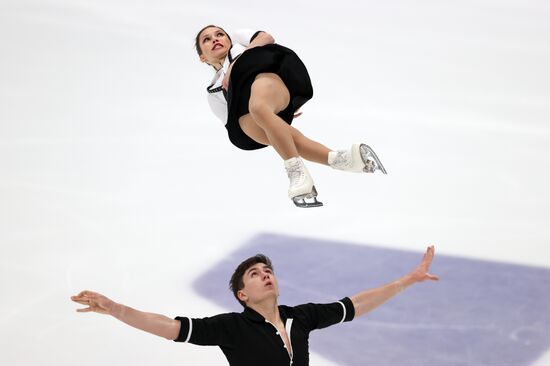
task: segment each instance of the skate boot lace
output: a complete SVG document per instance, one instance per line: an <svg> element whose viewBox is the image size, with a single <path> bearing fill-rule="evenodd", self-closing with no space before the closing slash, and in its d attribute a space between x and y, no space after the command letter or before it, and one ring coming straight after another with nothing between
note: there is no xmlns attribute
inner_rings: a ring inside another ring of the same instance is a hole
<svg viewBox="0 0 550 366"><path fill-rule="evenodd" d="M349 151L343 150L338 150L336 155L332 163L332 166L336 168L341 169L348 167L351 165L351 155Z"/></svg>

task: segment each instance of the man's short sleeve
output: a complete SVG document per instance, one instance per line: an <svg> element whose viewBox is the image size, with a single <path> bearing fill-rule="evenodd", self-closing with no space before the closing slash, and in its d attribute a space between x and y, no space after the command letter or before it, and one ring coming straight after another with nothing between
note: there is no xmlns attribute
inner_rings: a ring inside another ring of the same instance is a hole
<svg viewBox="0 0 550 366"><path fill-rule="evenodd" d="M305 325L310 331L323 328L346 321L352 321L355 315L355 310L352 301L347 297L334 303L324 304L316 304L310 303L297 306L294 309L297 316L303 321Z"/></svg>
<svg viewBox="0 0 550 366"><path fill-rule="evenodd" d="M232 313L222 314L211 317L201 318L175 317L175 319L180 321L181 323L180 331L178 337L173 341L180 342L190 343L198 345L203 345L228 346L232 344L235 338L231 332L236 326L232 326L233 318Z"/></svg>
<svg viewBox="0 0 550 366"><path fill-rule="evenodd" d="M250 45L250 43L263 31L256 31L249 29L241 29L234 32L230 34L231 38L233 44L237 43L242 45L246 47Z"/></svg>

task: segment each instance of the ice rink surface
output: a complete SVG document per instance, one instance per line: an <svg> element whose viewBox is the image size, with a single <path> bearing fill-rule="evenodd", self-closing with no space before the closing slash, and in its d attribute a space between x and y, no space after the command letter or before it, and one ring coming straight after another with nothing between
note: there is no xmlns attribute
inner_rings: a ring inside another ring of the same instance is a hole
<svg viewBox="0 0 550 366"><path fill-rule="evenodd" d="M76 313L68 297L84 289L100 291L115 300L139 309L175 316L200 317L238 309L229 292L208 292L208 285L225 287L228 277L212 271L222 262L227 273L246 252L264 249L274 260L281 281L282 300L291 305L296 301L332 301L401 276L415 264L428 244L436 244L434 273L443 275L440 282L414 286L370 315L343 326L312 334L312 365L402 365L402 359L424 360L424 365L491 365L550 366L550 297L550 171L550 5L543 1L341 1L333 3L283 0L270 4L247 1L164 1L0 0L0 364L5 365L133 365L227 364L219 349L176 344L132 329L106 316ZM281 160L271 148L253 152L239 151L228 142L224 127L210 112L204 94L213 70L199 62L193 46L195 33L206 24L217 24L227 29L249 28L269 31L278 42L295 50L309 69L315 95L294 123L303 133L335 149L344 149L354 142L365 142L374 147L388 171L388 176L343 173L309 163L324 208L297 210L286 197L287 181ZM346 348L329 334L351 335L355 342ZM429 343L427 333L453 342ZM301 257L308 266L307 273L300 273Z"/></svg>

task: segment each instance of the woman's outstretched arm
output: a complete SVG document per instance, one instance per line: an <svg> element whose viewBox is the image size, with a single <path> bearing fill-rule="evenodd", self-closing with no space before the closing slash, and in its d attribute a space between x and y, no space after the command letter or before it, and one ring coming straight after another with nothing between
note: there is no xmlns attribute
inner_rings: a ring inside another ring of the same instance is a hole
<svg viewBox="0 0 550 366"><path fill-rule="evenodd" d="M354 305L355 311L355 317L360 316L371 311L399 293L414 283L421 282L427 280L438 280L438 277L429 273L428 271L434 256L434 246L429 246L421 262L412 272L395 281L386 285L376 288L364 291L352 297L351 299Z"/></svg>
<svg viewBox="0 0 550 366"><path fill-rule="evenodd" d="M80 304L88 306L87 308L77 309L77 312L95 312L112 316L121 321L133 327L164 338L171 340L177 339L179 333L181 324L179 320L175 320L160 314L143 312L121 304L119 304L98 293L90 291L83 291L75 296L71 296L71 300Z"/></svg>

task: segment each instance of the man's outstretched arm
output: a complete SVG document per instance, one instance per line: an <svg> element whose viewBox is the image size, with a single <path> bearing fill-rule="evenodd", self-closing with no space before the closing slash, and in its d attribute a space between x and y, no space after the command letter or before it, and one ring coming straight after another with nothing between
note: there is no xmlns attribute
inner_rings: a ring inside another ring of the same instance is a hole
<svg viewBox="0 0 550 366"><path fill-rule="evenodd" d="M425 253L421 263L410 273L393 282L380 287L364 291L356 295L351 298L355 309L355 317L360 316L371 311L399 293L411 285L418 282L422 282L426 280L438 280L438 277L429 273L428 271L434 256L434 246L430 246Z"/></svg>
<svg viewBox="0 0 550 366"><path fill-rule="evenodd" d="M170 340L175 340L178 336L181 325L180 321L172 319L160 314L143 312L115 302L100 294L90 291L83 291L75 296L71 296L72 301L89 306L86 308L77 309L77 312L95 312L110 315L127 324L136 328Z"/></svg>

